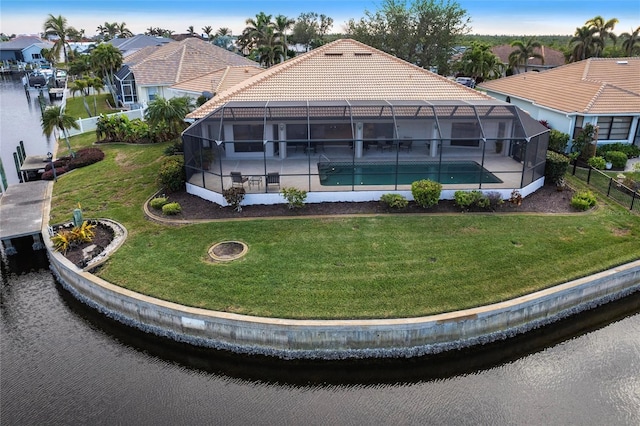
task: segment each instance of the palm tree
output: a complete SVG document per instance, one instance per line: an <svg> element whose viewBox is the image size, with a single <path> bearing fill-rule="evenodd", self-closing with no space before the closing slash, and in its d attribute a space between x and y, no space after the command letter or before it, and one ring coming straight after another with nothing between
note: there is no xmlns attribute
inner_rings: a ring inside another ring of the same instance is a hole
<svg viewBox="0 0 640 426"><path fill-rule="evenodd" d="M283 51L285 55L280 58L280 62L284 62L288 55L287 32L292 28L296 21L283 15L277 15L273 24L275 30Z"/></svg>
<svg viewBox="0 0 640 426"><path fill-rule="evenodd" d="M217 30L216 35L221 36L230 36L232 35L232 31L228 28L226 27L222 27Z"/></svg>
<svg viewBox="0 0 640 426"><path fill-rule="evenodd" d="M595 50L601 46L602 40L594 35L597 32L592 28L585 26L576 29L574 35L568 44L572 50L569 61L574 62L590 58Z"/></svg>
<svg viewBox="0 0 640 426"><path fill-rule="evenodd" d="M471 48L466 50L461 59L459 68L465 75L473 77L478 83L486 79L499 78L502 74L504 70L504 65L496 55L492 53L490 45L483 43L473 42Z"/></svg>
<svg viewBox="0 0 640 426"><path fill-rule="evenodd" d="M630 33L622 33L619 37L622 41L622 47L625 53L625 55L629 57L634 56L634 54L640 54L640 26Z"/></svg>
<svg viewBox="0 0 640 426"><path fill-rule="evenodd" d="M256 50L258 58L258 62L267 68L277 63L276 58L283 58L285 54L285 48L280 41L274 28L272 27L268 27L263 31L262 39Z"/></svg>
<svg viewBox="0 0 640 426"><path fill-rule="evenodd" d="M214 29L210 26L204 26L206 27L202 27L202 29L203 33L207 36L207 40L209 40L209 42L211 38L211 34L213 30Z"/></svg>
<svg viewBox="0 0 640 426"><path fill-rule="evenodd" d="M43 129L43 133L49 138L53 133L55 129L61 130L65 138L68 149L71 156L76 157L70 145L67 129L71 128L78 129L80 128L76 122L75 118L65 113L63 107L59 106L50 106L44 110L41 120L41 124Z"/></svg>
<svg viewBox="0 0 640 426"><path fill-rule="evenodd" d="M524 65L525 72L528 72L528 63L529 59L536 58L541 60L542 64L544 64L544 57L539 53L535 51L536 48L541 49L541 43L531 38L525 42L518 40L512 42L510 46L517 48L509 54L509 66L516 69L520 64Z"/></svg>
<svg viewBox="0 0 640 426"><path fill-rule="evenodd" d="M195 34L194 26L189 26L187 30L188 33L192 38Z"/></svg>
<svg viewBox="0 0 640 426"><path fill-rule="evenodd" d="M602 42L596 45L595 55L597 58L602 49L603 50L607 38L611 39L615 46L617 38L616 35L611 32L614 29L615 25L619 22L617 18L613 18L607 21L601 16L597 16L585 22L585 26L586 26L598 34L598 38Z"/></svg>
<svg viewBox="0 0 640 426"><path fill-rule="evenodd" d="M273 25L271 21L272 15L267 15L263 12L256 15L256 19L248 18L245 22L247 25L240 36L239 43L242 49L251 52L257 50L263 43L266 37L267 29Z"/></svg>
<svg viewBox="0 0 640 426"><path fill-rule="evenodd" d="M88 95L88 85L86 80L84 78L78 79L73 81L69 87L70 92L74 97L76 93L80 92L83 98L83 104L88 116L91 117L92 115L85 97L89 96Z"/></svg>
<svg viewBox="0 0 640 426"><path fill-rule="evenodd" d="M133 37L133 33L126 27L126 22L121 22L123 23L117 24L117 33L118 37L122 38L126 38Z"/></svg>
<svg viewBox="0 0 640 426"><path fill-rule="evenodd" d="M60 57L60 53L62 50L65 63L68 62L67 45L68 47L67 36L68 30L67 19L60 15L56 17L50 13L44 24L44 29L45 35L52 35L58 38L55 43L53 49L56 57Z"/></svg>
<svg viewBox="0 0 640 426"><path fill-rule="evenodd" d="M52 67L55 67L56 63L57 63L56 56L54 49L51 49L43 48L40 53L42 57L50 63Z"/></svg>
<svg viewBox="0 0 640 426"><path fill-rule="evenodd" d="M177 97L168 99L158 97L150 102L144 117L151 127L155 129L166 126L171 136L178 135L186 126L184 119L187 114L192 110L192 100L187 97Z"/></svg>
<svg viewBox="0 0 640 426"><path fill-rule="evenodd" d="M107 80L107 85L113 97L114 105L117 105L117 100L115 90L113 86L113 77L115 72L122 66L123 58L121 51L116 47L108 43L102 43L95 48L91 53L91 61L93 68L97 71L99 75Z"/></svg>

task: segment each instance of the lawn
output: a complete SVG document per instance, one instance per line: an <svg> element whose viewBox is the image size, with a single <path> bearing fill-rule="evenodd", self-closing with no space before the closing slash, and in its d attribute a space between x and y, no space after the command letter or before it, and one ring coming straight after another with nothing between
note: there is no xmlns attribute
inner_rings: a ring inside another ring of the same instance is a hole
<svg viewBox="0 0 640 426"><path fill-rule="evenodd" d="M141 205L157 190L155 179L161 155L168 143L149 146L103 145L105 161L62 175L55 185L51 223L66 222L79 202L86 218L108 217L122 223L130 233L127 241L96 274L108 281L141 293L191 306L254 315L293 318L376 318L411 317L467 308L508 299L640 258L640 217L614 204L601 200L597 209L586 214L554 215L484 214L354 217L316 219L250 220L179 226L163 226L145 219ZM212 244L224 240L241 240L249 246L248 254L241 260L226 264L213 264L206 261L207 250ZM95 138L92 133L72 138L74 149L91 144ZM579 181L568 180L574 186L582 185Z"/></svg>
<svg viewBox="0 0 640 426"><path fill-rule="evenodd" d="M104 114L109 114L120 111L118 110L111 109L107 103L107 100L113 104L113 100L111 94L105 93L101 93L103 94L91 95L86 98L89 108L92 114L92 116ZM78 94L74 97L68 97L66 101L65 112L69 115L77 119L89 118L89 117L83 103L82 96ZM94 107L97 107L97 114L95 114ZM95 105L94 102L94 97L95 99Z"/></svg>

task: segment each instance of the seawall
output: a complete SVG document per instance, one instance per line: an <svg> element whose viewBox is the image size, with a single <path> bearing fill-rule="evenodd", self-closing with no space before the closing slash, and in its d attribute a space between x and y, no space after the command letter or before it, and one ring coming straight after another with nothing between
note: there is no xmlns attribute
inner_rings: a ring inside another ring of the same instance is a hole
<svg viewBox="0 0 640 426"><path fill-rule="evenodd" d="M188 307L142 295L116 286L78 268L53 249L47 233L43 232L52 270L64 287L78 299L106 315L123 323L150 333L195 345L241 353L273 356L285 359L328 359L410 357L432 354L508 338L628 295L640 290L640 260L599 273L508 301L466 310L416 318L376 320L295 320L255 317Z"/></svg>

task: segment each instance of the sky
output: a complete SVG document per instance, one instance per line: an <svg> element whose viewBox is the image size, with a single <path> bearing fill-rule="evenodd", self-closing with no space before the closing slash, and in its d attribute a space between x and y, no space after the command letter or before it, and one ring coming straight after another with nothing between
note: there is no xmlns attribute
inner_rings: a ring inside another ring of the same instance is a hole
<svg viewBox="0 0 640 426"><path fill-rule="evenodd" d="M42 31L43 24L49 14L64 16L70 25L90 36L94 35L98 26L108 22L124 23L135 34L142 34L149 26L172 30L177 34L186 33L189 26L193 26L196 32L201 32L202 27L210 26L215 30L224 27L230 28L233 34L241 34L247 18L252 18L260 12L297 18L301 13L314 12L327 15L335 21L331 33L343 32L344 24L350 19L359 19L365 15L365 11L374 12L379 9L382 0L261 0L101 0L0 0L0 34L37 34ZM640 0L456 0L471 19L471 34L496 35L571 35L589 19L599 15L606 19L619 18L613 33L629 32L640 25Z"/></svg>

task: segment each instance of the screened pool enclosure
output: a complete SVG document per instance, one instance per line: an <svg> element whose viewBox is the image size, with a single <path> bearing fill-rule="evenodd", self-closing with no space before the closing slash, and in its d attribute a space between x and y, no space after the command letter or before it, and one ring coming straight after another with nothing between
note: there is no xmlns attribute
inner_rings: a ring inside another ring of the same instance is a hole
<svg viewBox="0 0 640 426"><path fill-rule="evenodd" d="M497 191L507 198L513 189L521 190L524 196L542 185L548 139L548 129L513 105L499 101L330 101L233 101L225 104L189 127L183 134L184 152L188 192L225 205L221 193L228 188L241 185L248 192L244 202L251 204L283 202L278 193L281 188L292 187L308 191L308 201L354 201L377 200L382 193L395 192L410 195L411 182L420 179L439 180L443 185L443 198L452 198L454 191L475 189Z"/></svg>

